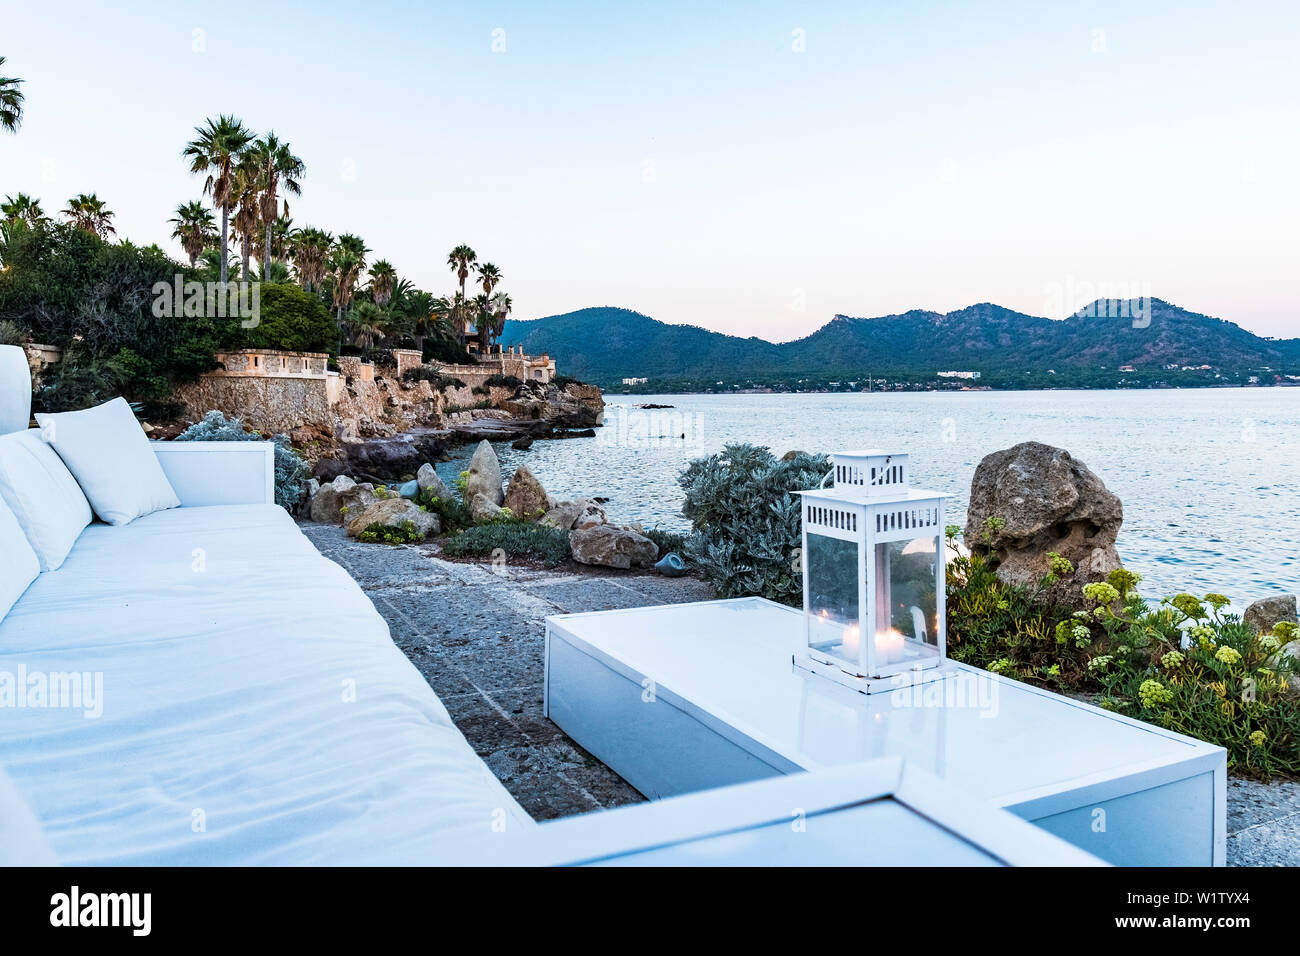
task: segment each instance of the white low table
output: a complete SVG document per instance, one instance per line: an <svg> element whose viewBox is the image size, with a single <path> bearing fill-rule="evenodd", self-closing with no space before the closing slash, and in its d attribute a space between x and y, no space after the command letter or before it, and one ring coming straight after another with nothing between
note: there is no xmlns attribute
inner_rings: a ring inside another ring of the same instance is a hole
<svg viewBox="0 0 1300 956"><path fill-rule="evenodd" d="M889 756L900 757L970 795L1011 811L1104 860L1119 865L1223 865L1226 846L1226 752L1221 748L974 668L958 665L954 677L903 691L861 695L792 666L792 654L801 637L801 613L760 598L553 616L547 619L546 712L557 725L646 796L655 798Z"/></svg>
<svg viewBox="0 0 1300 956"><path fill-rule="evenodd" d="M462 838L441 844L433 863L442 866L884 866L1104 866L1098 859L1005 811L974 801L943 782L895 757L882 759L804 774L795 774L548 822L503 839Z"/></svg>

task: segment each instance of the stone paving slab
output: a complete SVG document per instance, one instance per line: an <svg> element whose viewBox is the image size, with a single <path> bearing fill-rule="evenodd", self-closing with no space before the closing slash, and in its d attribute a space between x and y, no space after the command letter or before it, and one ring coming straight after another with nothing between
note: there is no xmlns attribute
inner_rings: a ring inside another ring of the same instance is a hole
<svg viewBox="0 0 1300 956"><path fill-rule="evenodd" d="M446 561L429 546L389 546L356 543L337 526L302 523L300 528L324 554L344 567L361 585L390 626L394 640L430 684L472 746L530 815L542 820L644 801L637 791L575 743L542 714L545 615L713 599L713 589L695 578L670 579L645 573L551 571ZM1300 866L1300 781L1268 784L1230 778L1228 792L1228 863L1249 866Z"/></svg>

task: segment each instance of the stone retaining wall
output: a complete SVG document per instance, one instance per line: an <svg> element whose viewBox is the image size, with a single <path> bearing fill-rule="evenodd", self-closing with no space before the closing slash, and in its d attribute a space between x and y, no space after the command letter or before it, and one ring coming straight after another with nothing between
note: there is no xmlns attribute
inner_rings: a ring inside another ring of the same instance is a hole
<svg viewBox="0 0 1300 956"><path fill-rule="evenodd" d="M268 434L285 433L301 427L311 427L332 431L335 416L327 394L326 378L205 375L198 382L177 387L175 397L185 405L187 418L199 420L210 410L220 410L228 417L239 417L258 430Z"/></svg>

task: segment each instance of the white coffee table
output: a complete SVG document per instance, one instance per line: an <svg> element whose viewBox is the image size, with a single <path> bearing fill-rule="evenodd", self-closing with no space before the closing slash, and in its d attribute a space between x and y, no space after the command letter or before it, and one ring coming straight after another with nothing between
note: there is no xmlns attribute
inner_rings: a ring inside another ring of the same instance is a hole
<svg viewBox="0 0 1300 956"><path fill-rule="evenodd" d="M893 755L934 774L972 797L1005 808L1106 861L1120 865L1223 865L1226 856L1226 753L1222 748L961 664L952 678L904 691L862 695L791 666L802 628L800 612L762 599L751 598L555 616L547 619L546 714L568 734L650 799Z"/></svg>

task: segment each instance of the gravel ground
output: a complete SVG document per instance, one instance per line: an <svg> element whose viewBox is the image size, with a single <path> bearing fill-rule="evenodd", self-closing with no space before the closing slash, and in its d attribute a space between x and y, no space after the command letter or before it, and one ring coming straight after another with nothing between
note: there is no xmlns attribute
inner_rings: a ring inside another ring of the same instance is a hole
<svg viewBox="0 0 1300 956"><path fill-rule="evenodd" d="M541 714L545 616L552 614L712 599L710 586L691 578L667 579L654 574L537 569L515 566L495 570L484 564L452 562L438 557L434 548L422 546L390 547L354 542L337 526L302 523L301 529L325 555L343 566L365 590L389 624L394 640L430 683L467 739L525 810L536 819L547 819L642 801L641 795L569 738ZM1231 778L1228 790L1228 865L1300 865L1300 782L1267 784Z"/></svg>

